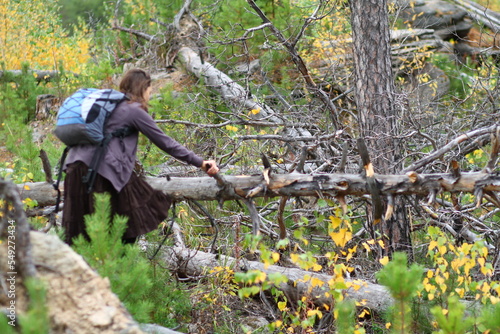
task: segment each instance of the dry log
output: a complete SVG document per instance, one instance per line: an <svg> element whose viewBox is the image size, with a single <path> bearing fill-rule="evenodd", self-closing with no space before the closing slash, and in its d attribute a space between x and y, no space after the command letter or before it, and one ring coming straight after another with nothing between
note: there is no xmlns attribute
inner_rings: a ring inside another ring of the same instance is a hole
<svg viewBox="0 0 500 334"><path fill-rule="evenodd" d="M286 268L274 265L266 266L262 263L254 261L243 261L227 256L208 253L176 247L163 249L162 259L174 270L189 277L199 277L216 267L230 267L237 271L261 270L268 276L274 274L281 274L288 278L287 282L281 284L278 288L283 291L290 301L296 301L307 295L317 306L332 305L333 301L328 282L335 278L330 275L307 271L295 268ZM354 280L345 278L345 282L349 287L344 294L346 298L355 300L365 307L377 312L381 312L387 309L393 301L387 289L380 285L361 280ZM315 281L314 287L310 282Z"/></svg>
<svg viewBox="0 0 500 334"><path fill-rule="evenodd" d="M33 70L29 72L35 77L36 82L49 82L60 78L61 73L58 71L47 71L37 70ZM11 70L1 71L0 69L0 82L6 81L6 79L10 80L14 79L23 75L23 70ZM76 77L76 74L68 73Z"/></svg>
<svg viewBox="0 0 500 334"><path fill-rule="evenodd" d="M56 195L53 185L45 182L37 182L33 183L27 183L18 185L18 189L20 193L23 200L29 198L37 201L39 207L43 207L55 205Z"/></svg>
<svg viewBox="0 0 500 334"><path fill-rule="evenodd" d="M242 176L224 175L225 179L232 188L219 187L216 180L210 177L173 177L169 179L149 177L145 180L154 188L161 190L177 201L188 199L195 200L234 200L243 197L265 197L290 196L294 197L305 196L362 196L370 193L366 181L361 175L353 174L324 174L308 175L296 173L289 174L272 174L268 184L262 175ZM451 174L442 173L430 174L418 174L414 172L403 175L375 175L382 196L393 195L417 195L426 196L432 193L447 192L461 192L474 193L478 188L490 192L500 192L500 175L480 171L476 172L462 173L458 179ZM40 206L54 205L56 193L51 185L43 182L18 185L22 198L30 198L37 201Z"/></svg>
<svg viewBox="0 0 500 334"><path fill-rule="evenodd" d="M188 47L182 47L178 52L178 58L184 65L187 71L193 74L198 78L203 78L206 86L215 91L236 111L244 110L246 115L249 111L251 117L257 120L263 120L280 125L285 125L286 123L283 116L273 110L271 107L260 101L248 91L225 73L219 70L209 62L203 61L198 53L194 50ZM295 128L287 127L285 130L286 134L292 137L303 136L311 136L310 131L300 128Z"/></svg>
<svg viewBox="0 0 500 334"><path fill-rule="evenodd" d="M483 24L492 30L495 35L500 31L500 14L478 4L473 1L461 0L452 0L456 5L461 8L468 12L469 16Z"/></svg>

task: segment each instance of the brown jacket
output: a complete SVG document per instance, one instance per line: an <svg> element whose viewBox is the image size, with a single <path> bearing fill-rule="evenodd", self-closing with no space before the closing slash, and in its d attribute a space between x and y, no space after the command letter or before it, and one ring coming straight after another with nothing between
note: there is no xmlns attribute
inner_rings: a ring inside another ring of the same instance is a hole
<svg viewBox="0 0 500 334"><path fill-rule="evenodd" d="M129 127L135 130L131 135L125 137L122 144L119 138L112 138L110 142L104 158L97 169L98 173L110 181L118 192L121 190L129 180L135 164L139 131L147 137L157 146L164 151L175 158L197 167L201 167L203 159L177 142L170 137L164 134L162 130L158 128L151 116L136 103L130 103L126 101L120 104L113 112L110 117L107 124L106 131L110 132L117 129L125 127ZM80 145L75 147L71 148L65 161L64 170L70 164L77 161L82 161L89 167L95 150L95 146L89 145Z"/></svg>

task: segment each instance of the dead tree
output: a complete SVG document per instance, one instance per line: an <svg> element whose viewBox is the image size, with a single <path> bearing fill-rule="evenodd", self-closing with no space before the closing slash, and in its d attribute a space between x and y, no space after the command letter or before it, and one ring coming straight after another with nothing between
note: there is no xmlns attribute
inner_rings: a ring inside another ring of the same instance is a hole
<svg viewBox="0 0 500 334"><path fill-rule="evenodd" d="M0 222L0 237L4 240L7 245L8 251L8 262L6 258L2 265L8 263L8 271L15 273L19 273L21 278L28 278L36 276L36 270L31 255L31 247L29 235L30 228L17 187L12 182L4 180L0 180L0 199L2 199L2 218Z"/></svg>
<svg viewBox="0 0 500 334"><path fill-rule="evenodd" d="M401 144L396 138L400 135L397 122L399 116L392 73L390 35L388 17L387 1L361 1L355 0L350 2L354 52L354 59L356 78L356 102L357 106L360 136L366 143L372 160L369 165L365 164L366 177L371 178L374 169L381 173L396 173L403 168L401 156ZM386 246L383 253L387 254L396 251L406 251L411 258L411 249L410 226L406 217L406 210L401 196L387 196L383 202L374 200L379 197L376 185L373 185L372 204L373 215L369 217L366 227L371 233L373 238L378 238L377 234L383 238ZM382 211L388 213L382 217Z"/></svg>

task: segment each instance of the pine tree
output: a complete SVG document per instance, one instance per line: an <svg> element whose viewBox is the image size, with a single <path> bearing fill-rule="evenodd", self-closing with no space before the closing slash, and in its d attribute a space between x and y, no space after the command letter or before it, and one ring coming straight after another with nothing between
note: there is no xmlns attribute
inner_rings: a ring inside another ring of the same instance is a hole
<svg viewBox="0 0 500 334"><path fill-rule="evenodd" d="M88 263L102 276L109 278L112 291L117 294L137 322L151 322L151 314L154 304L146 297L151 294L153 288L152 273L148 260L140 254L140 249L134 245L122 243L122 237L126 228L127 218L122 216L111 217L110 196L106 194L95 194L95 208L94 213L85 217L86 228L89 240L81 235L74 240L74 249L85 258Z"/></svg>

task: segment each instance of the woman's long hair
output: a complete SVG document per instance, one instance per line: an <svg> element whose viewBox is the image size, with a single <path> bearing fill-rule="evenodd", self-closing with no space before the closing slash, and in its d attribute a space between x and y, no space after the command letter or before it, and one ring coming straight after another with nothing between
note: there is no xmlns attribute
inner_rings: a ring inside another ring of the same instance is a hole
<svg viewBox="0 0 500 334"><path fill-rule="evenodd" d="M144 98L144 94L151 84L151 78L149 74L145 71L141 69L132 69L127 71L120 82L119 89L122 93L126 94L130 101L131 102L136 102L140 103L142 108L146 110L148 109L148 105Z"/></svg>

